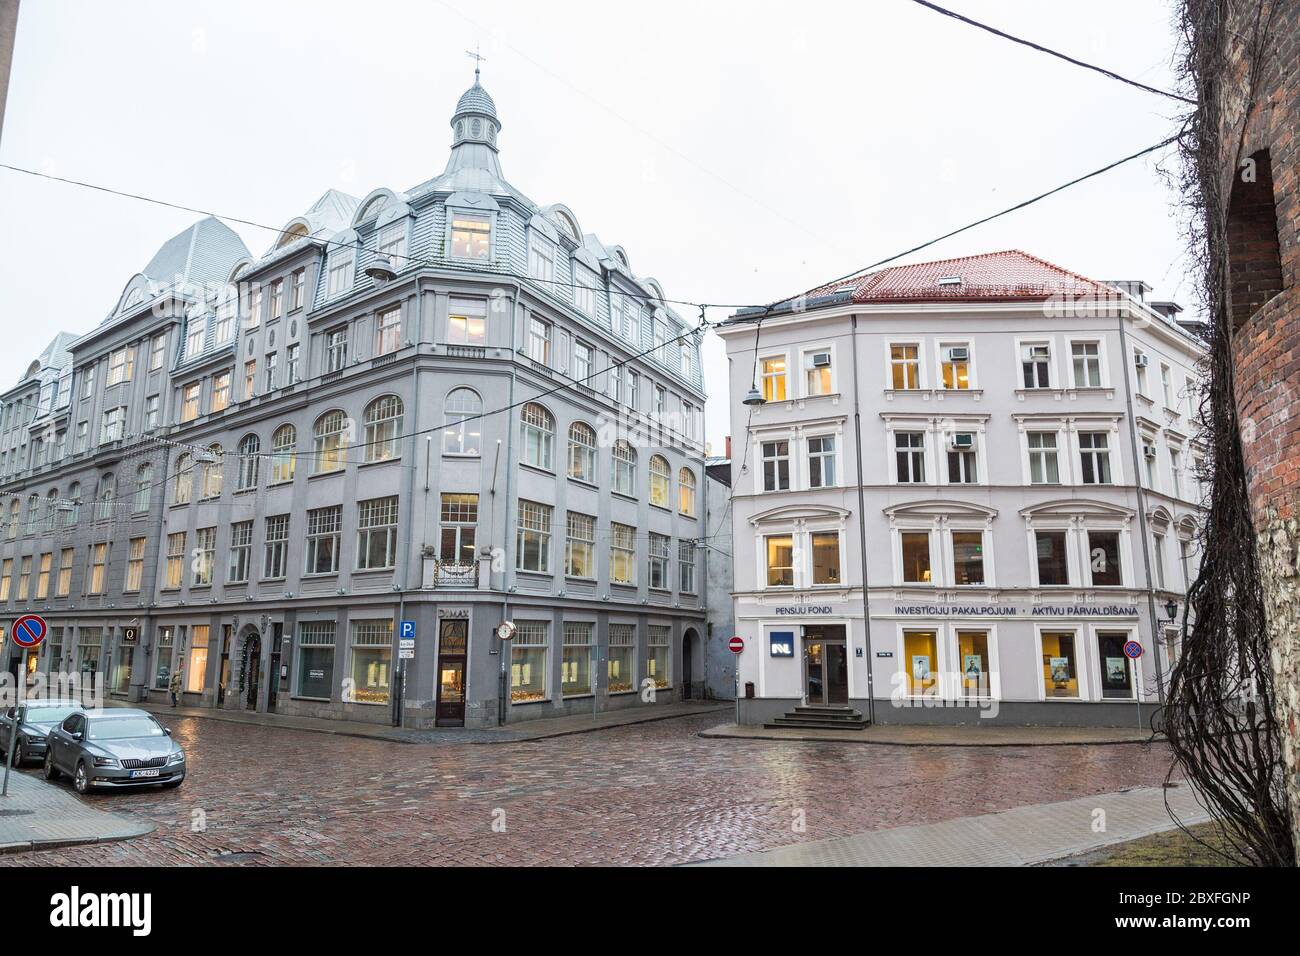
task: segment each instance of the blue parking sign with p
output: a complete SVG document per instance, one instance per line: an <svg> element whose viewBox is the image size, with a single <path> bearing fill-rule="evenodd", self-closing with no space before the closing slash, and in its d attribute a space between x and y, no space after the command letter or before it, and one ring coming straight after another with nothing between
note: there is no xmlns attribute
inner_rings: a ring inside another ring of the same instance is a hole
<svg viewBox="0 0 1300 956"><path fill-rule="evenodd" d="M416 622L408 620L402 620L399 626L399 637L404 638L416 638Z"/></svg>

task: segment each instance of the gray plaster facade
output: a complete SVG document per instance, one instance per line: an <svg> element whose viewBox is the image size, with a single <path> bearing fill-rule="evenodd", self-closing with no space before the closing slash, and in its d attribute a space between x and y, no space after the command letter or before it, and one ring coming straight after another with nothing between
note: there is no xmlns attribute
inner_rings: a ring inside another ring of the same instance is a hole
<svg viewBox="0 0 1300 956"><path fill-rule="evenodd" d="M32 665L37 671L97 671L123 700L164 699L178 670L185 704L387 722L398 715L406 726L472 726L646 705L702 692L707 579L718 574L718 553L699 548L704 510L703 391L697 340L654 280L633 274L626 251L582 232L570 209L534 204L501 177L496 107L476 78L452 116L453 146L444 173L403 192L380 188L360 199L330 190L256 258L230 229L209 218L173 238L127 286L109 316L89 334L59 336L18 385L2 395L3 632L25 611L46 616L53 633ZM412 657L402 657L402 621L415 624ZM19 659L10 640L0 656L12 673ZM495 635L503 620L519 627L512 642Z"/></svg>

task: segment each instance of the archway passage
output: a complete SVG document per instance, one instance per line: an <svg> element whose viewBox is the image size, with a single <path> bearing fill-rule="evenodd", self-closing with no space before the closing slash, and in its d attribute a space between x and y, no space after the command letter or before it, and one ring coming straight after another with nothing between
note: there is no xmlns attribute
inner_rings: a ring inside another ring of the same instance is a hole
<svg viewBox="0 0 1300 956"><path fill-rule="evenodd" d="M246 636L243 650L242 663L242 670L244 697L243 701L244 709L254 711L258 709L261 672L261 641L259 632L253 631Z"/></svg>
<svg viewBox="0 0 1300 956"><path fill-rule="evenodd" d="M693 628L687 628L683 634L681 659L682 663L681 699L685 700L703 697L703 664L702 659L703 647L698 632Z"/></svg>

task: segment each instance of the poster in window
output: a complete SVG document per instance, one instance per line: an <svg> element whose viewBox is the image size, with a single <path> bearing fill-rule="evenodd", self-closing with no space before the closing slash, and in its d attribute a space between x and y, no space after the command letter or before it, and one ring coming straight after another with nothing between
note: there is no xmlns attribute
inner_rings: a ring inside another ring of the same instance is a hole
<svg viewBox="0 0 1300 956"><path fill-rule="evenodd" d="M1127 659L1122 657L1105 657L1106 673L1106 680L1113 685L1126 685L1128 668Z"/></svg>
<svg viewBox="0 0 1300 956"><path fill-rule="evenodd" d="M930 655L913 655L911 659L912 674L913 680L920 682L929 680L931 675Z"/></svg>
<svg viewBox="0 0 1300 956"><path fill-rule="evenodd" d="M963 670L966 678L970 680L978 680L983 673L982 659L982 655L976 654L966 654L963 659Z"/></svg>
<svg viewBox="0 0 1300 956"><path fill-rule="evenodd" d="M1051 657L1049 663L1051 675L1053 682L1063 685L1067 683L1071 680L1071 674L1070 659L1066 657Z"/></svg>

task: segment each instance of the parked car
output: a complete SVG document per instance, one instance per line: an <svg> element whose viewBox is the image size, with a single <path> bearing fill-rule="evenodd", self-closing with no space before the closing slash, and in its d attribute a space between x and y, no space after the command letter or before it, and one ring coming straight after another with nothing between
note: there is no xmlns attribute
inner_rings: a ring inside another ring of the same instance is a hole
<svg viewBox="0 0 1300 956"><path fill-rule="evenodd" d="M84 709L79 701L67 699L32 699L24 702L21 706L8 708L0 717L0 765L8 758L11 730L15 723L15 717L21 711L17 748L14 754L13 765L19 766L29 759L35 760L45 758L47 733L73 713Z"/></svg>
<svg viewBox="0 0 1300 956"><path fill-rule="evenodd" d="M165 787L178 787L185 779L185 757L182 747L171 738L171 730L164 727L149 713L139 709L112 708L72 713L48 733L44 767L45 779L54 780L62 773L70 774L76 792L84 794L96 789L126 788L160 784Z"/></svg>

